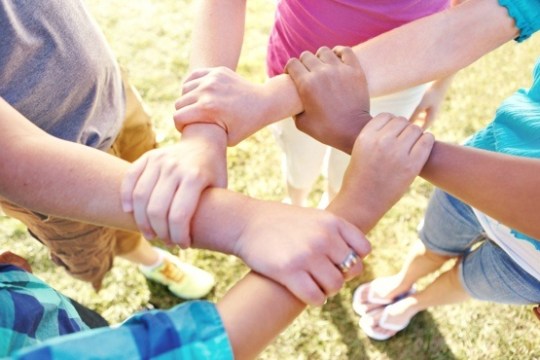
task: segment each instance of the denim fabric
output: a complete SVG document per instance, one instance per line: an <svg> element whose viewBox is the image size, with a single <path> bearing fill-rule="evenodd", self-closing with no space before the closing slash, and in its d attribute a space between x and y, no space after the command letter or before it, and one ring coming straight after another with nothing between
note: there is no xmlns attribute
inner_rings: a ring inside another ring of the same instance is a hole
<svg viewBox="0 0 540 360"><path fill-rule="evenodd" d="M540 302L540 282L514 262L503 250L487 238L471 207L437 188L432 196L419 235L426 248L437 254L462 257L460 269L461 282L466 291L474 298L487 301L515 304L527 304Z"/></svg>

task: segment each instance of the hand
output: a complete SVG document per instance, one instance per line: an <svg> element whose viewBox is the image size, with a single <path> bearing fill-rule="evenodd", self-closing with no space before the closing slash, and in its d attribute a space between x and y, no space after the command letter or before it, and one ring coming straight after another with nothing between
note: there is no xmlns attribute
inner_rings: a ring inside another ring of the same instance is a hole
<svg viewBox="0 0 540 360"><path fill-rule="evenodd" d="M327 297L336 294L347 280L359 275L363 269L361 260L370 250L370 244L358 229L344 220L326 211L297 207L274 202L257 201L250 211L252 215L240 235L235 247L234 253L241 258L254 270L282 284L301 300L309 305L322 305ZM359 257L357 263L346 273L341 272L337 265L343 261L353 250Z"/></svg>
<svg viewBox="0 0 540 360"><path fill-rule="evenodd" d="M316 56L308 52L304 52L299 59L290 60L285 69L295 83L305 111L294 118L297 128L318 140L326 144L346 152L350 153L357 135L365 124L371 117L369 113L369 96L365 76L355 55L350 48L343 48L336 49L337 54L329 49L324 47L319 49Z"/></svg>
<svg viewBox="0 0 540 360"><path fill-rule="evenodd" d="M241 77L233 71L225 67L195 70L186 80L183 86L182 97L175 102L176 111L174 115L175 125L180 132L186 125L196 123L214 123L223 128L227 133L229 146L234 146L261 128L262 124L267 104L264 86L251 83Z"/></svg>
<svg viewBox="0 0 540 360"><path fill-rule="evenodd" d="M226 154L225 135L222 129L214 125L201 125L192 125L186 128L181 140L178 144L164 148L149 151L131 165L123 181L121 190L123 210L127 212L133 212L136 223L140 230L147 239L159 238L170 244L177 244L184 249L191 245L190 222L196 210L201 193L209 186L226 187L227 183Z"/></svg>
<svg viewBox="0 0 540 360"><path fill-rule="evenodd" d="M422 132L421 128L411 123L404 118L384 113L377 116L366 125L355 142L350 162L345 175L342 188L330 208L367 232L400 198L405 192L414 179L421 171L429 156L435 140L431 134Z"/></svg>
<svg viewBox="0 0 540 360"><path fill-rule="evenodd" d="M447 90L450 85L453 75L444 79L435 81L428 89L417 107L411 116L410 121L425 129L432 125L439 112Z"/></svg>

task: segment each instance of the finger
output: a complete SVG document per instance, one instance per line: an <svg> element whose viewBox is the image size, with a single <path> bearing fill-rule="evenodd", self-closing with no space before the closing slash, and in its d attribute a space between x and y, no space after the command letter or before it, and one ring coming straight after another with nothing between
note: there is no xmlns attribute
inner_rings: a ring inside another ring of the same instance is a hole
<svg viewBox="0 0 540 360"><path fill-rule="evenodd" d="M195 80L186 81L182 86L182 95L184 95L192 91L198 87L201 83L201 80L199 79L193 79Z"/></svg>
<svg viewBox="0 0 540 360"><path fill-rule="evenodd" d="M363 274L364 269L364 265L362 259L358 259L358 260L344 275L344 277L345 281L349 281Z"/></svg>
<svg viewBox="0 0 540 360"><path fill-rule="evenodd" d="M409 120L411 123L415 123L419 124L424 122L420 119L420 115L424 113L424 108L420 106L417 106L414 111L412 115L410 116Z"/></svg>
<svg viewBox="0 0 540 360"><path fill-rule="evenodd" d="M394 137L397 138L407 127L410 124L408 120L403 117L393 117L390 121L386 123L381 131L384 131L385 135L390 137Z"/></svg>
<svg viewBox="0 0 540 360"><path fill-rule="evenodd" d="M135 222L146 239L153 239L156 235L153 230L147 214L148 204L151 195L156 183L159 178L160 170L153 168L147 162L147 165L140 176L133 193L134 194L133 213Z"/></svg>
<svg viewBox="0 0 540 360"><path fill-rule="evenodd" d="M293 81L297 85L302 78L308 74L309 74L309 71L299 59L293 58L288 61L285 68L285 72L289 74L291 77Z"/></svg>
<svg viewBox="0 0 540 360"><path fill-rule="evenodd" d="M301 272L296 274L289 274L285 286L299 299L303 302L309 305L316 306L321 306L326 302L326 297L324 293L318 286L311 276L305 272Z"/></svg>
<svg viewBox="0 0 540 360"><path fill-rule="evenodd" d="M371 245L364 234L355 226L345 220L342 220L338 228L339 229L339 233L343 239L352 250L361 258L366 257L371 251Z"/></svg>
<svg viewBox="0 0 540 360"><path fill-rule="evenodd" d="M334 51L338 56L342 62L353 67L357 68L361 68L360 64L353 50L349 47L340 46L335 48L334 47Z"/></svg>
<svg viewBox="0 0 540 360"><path fill-rule="evenodd" d="M412 148L410 154L414 159L418 159L424 165L431 153L431 151L435 142L435 138L432 134L428 132L424 132L421 136L416 142Z"/></svg>
<svg viewBox="0 0 540 360"><path fill-rule="evenodd" d="M149 200L147 208L148 218L153 231L162 241L170 242L170 237L168 220L169 210L173 201L174 195L179 184L179 179L174 176L167 176L162 172L161 172Z"/></svg>
<svg viewBox="0 0 540 360"><path fill-rule="evenodd" d="M430 127L433 123L437 115L438 111L431 108L428 108L425 113L425 117L424 122L422 126L422 129L425 130Z"/></svg>
<svg viewBox="0 0 540 360"><path fill-rule="evenodd" d="M187 106L197 103L199 96L196 95L191 93L190 93L183 95L175 101L175 110L179 110Z"/></svg>
<svg viewBox="0 0 540 360"><path fill-rule="evenodd" d="M209 114L197 103L182 108L174 112L173 117L176 129L181 133L185 126L195 123L204 123L215 124L221 127L228 133L228 128L224 122L217 119Z"/></svg>
<svg viewBox="0 0 540 360"><path fill-rule="evenodd" d="M336 46L331 50L341 59L342 54L344 50L347 47L339 45L337 46Z"/></svg>
<svg viewBox="0 0 540 360"><path fill-rule="evenodd" d="M394 116L392 114L386 113L380 113L367 122L362 131L363 132L370 133L374 133L385 127L387 123L388 123L392 120Z"/></svg>
<svg viewBox="0 0 540 360"><path fill-rule="evenodd" d="M407 127L400 133L398 137L400 146L404 149L406 149L408 154L410 153L414 145L417 141L422 135L423 131L417 124L408 123Z"/></svg>
<svg viewBox="0 0 540 360"><path fill-rule="evenodd" d="M177 189L173 200L169 210L168 222L171 241L176 244L185 249L191 246L191 221L197 208L202 191L209 185L209 184L187 178L185 178Z"/></svg>
<svg viewBox="0 0 540 360"><path fill-rule="evenodd" d="M304 51L300 56L300 60L308 70L312 71L324 64L324 63L319 60L313 53L306 51Z"/></svg>
<svg viewBox="0 0 540 360"><path fill-rule="evenodd" d="M345 282L344 278L344 274L338 269L332 259L325 257L319 261L315 264L313 269L311 269L311 276L316 282L319 288L325 293L326 297L334 296L343 286Z"/></svg>
<svg viewBox="0 0 540 360"><path fill-rule="evenodd" d="M336 226L334 227L335 231L331 235L331 246L328 247L327 256L339 270L339 264L341 264L346 257L354 250L350 247L342 232L340 228L345 226L346 221L336 217ZM352 232L348 232L347 235L352 236ZM359 231L357 230L353 230L357 228L353 226L355 228L351 231Z"/></svg>
<svg viewBox="0 0 540 360"><path fill-rule="evenodd" d="M210 73L213 69L214 68L200 68L202 69L197 69L191 72L188 76L184 81L184 83L187 82L203 77Z"/></svg>
<svg viewBox="0 0 540 360"><path fill-rule="evenodd" d="M341 64L341 61L339 57L331 50L327 47L321 47L317 52L316 54L319 59L323 62L325 63L334 65Z"/></svg>
<svg viewBox="0 0 540 360"><path fill-rule="evenodd" d="M348 281L362 274L364 268L362 260L364 258L371 252L371 245L363 233L355 226L344 220L340 227L340 233L342 237L347 243L350 249L348 253L341 260L342 263L352 251L359 257L355 264L351 267L349 269L344 275L345 280Z"/></svg>
<svg viewBox="0 0 540 360"><path fill-rule="evenodd" d="M143 156L130 165L122 181L121 188L121 196L122 208L124 212L133 212L133 192L139 178L146 166L148 160L148 156L143 155Z"/></svg>

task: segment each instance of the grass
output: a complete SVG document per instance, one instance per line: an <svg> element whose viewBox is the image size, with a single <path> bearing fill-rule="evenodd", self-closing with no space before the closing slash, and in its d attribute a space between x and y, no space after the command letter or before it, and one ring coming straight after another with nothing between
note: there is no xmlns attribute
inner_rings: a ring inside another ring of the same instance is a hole
<svg viewBox="0 0 540 360"><path fill-rule="evenodd" d="M375 277L393 273L399 268L404 253L416 237L415 228L423 215L432 186L421 180L416 180L408 193L385 217L369 235L375 249L366 261L366 270L362 277L351 282L322 308L309 308L261 355L263 359L540 359L540 338L536 336L539 324L530 311L530 306L511 306L471 301L463 304L432 309L417 316L408 328L390 341L382 343L372 342L360 331L350 305L352 290L361 283ZM132 82L140 91L154 119L160 141L165 144L178 140L171 118L173 100L178 96L182 76L186 73L193 13L190 2L166 0L160 1L94 0L88 4L122 65L129 71ZM432 130L439 139L458 143L490 121L499 102L520 87L530 85L530 76L540 43L537 37L523 44L508 44L482 59L457 75L440 115ZM105 280L104 288L97 294L86 284L72 279L50 262L46 249L28 236L24 227L15 220L0 216L0 249L9 249L29 258L36 274L63 292L103 314L111 323L119 322L137 310L150 307L167 308L179 302L160 286L148 283L132 264L120 259ZM230 189L261 199L278 200L284 197L279 151L269 131L264 129L228 152ZM248 26L239 72L254 81L264 81L264 60L267 36L273 17L274 1L253 1L249 3ZM215 273L219 281L209 300L216 300L247 271L241 260L204 251L188 250L180 256ZM313 206L318 200L325 181L321 178L310 199Z"/></svg>

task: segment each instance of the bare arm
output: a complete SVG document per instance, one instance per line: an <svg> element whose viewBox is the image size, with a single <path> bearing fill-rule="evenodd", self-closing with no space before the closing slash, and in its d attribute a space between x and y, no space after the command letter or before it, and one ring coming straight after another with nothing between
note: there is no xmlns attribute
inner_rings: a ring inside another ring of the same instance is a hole
<svg viewBox="0 0 540 360"><path fill-rule="evenodd" d="M401 90L409 87L449 76L505 43L515 38L519 33L512 18L508 14L507 10L499 5L497 0L470 0L453 8L410 23L381 35L353 48L366 75L370 96L377 96ZM289 101L281 104L292 115L300 112L301 104L299 97L295 95L293 84L285 79L275 79L276 85L268 86L281 93L286 92Z"/></svg>
<svg viewBox="0 0 540 360"><path fill-rule="evenodd" d="M391 92L429 81L446 77L465 67L496 48L518 36L519 32L505 8L500 6L497 0L470 0L449 10L421 19L389 32L353 48L366 72L370 93L374 96Z"/></svg>
<svg viewBox="0 0 540 360"><path fill-rule="evenodd" d="M421 175L437 186L496 219L535 238L540 238L539 218L537 208L540 195L540 159L527 159L437 142ZM298 116L296 122L298 127L321 141L350 153L354 142L372 120L365 113L369 105L364 102L366 90L360 85L363 74L361 67L357 65L350 49L343 49L341 59L328 49L319 52L318 58L311 54L305 54L303 62L296 60L288 65L289 72L296 83L298 91L306 108L305 112ZM353 195L354 199L362 199L365 194ZM394 180L396 174L387 177ZM347 216L350 222L353 216ZM389 151L388 145L383 148ZM369 211L374 211L370 205ZM360 211L366 211L365 206Z"/></svg>
<svg viewBox="0 0 540 360"><path fill-rule="evenodd" d="M201 0L197 7L194 28L192 38L192 48L190 60L190 68L194 69L206 67L225 66L235 70L236 68L242 45L245 25L246 0Z"/></svg>
<svg viewBox="0 0 540 360"><path fill-rule="evenodd" d="M130 164L124 161L97 150L55 138L38 129L2 99L0 99L0 142L3 148L0 158L0 196L37 211L54 215L136 231L136 227L132 214L121 211L120 183ZM343 283L343 276L335 267L352 248L363 257L369 250L369 244L357 236L356 229L351 225L345 226L333 215L318 210L297 208L281 204L259 201L222 189L209 189L204 192L192 223L194 246L229 253L238 253L239 238L246 237L253 242L258 237L277 238L271 232L274 225L268 226L269 215L275 208L286 217L295 219L289 232L293 233L299 222L307 213L314 223L300 228L313 228L319 238L329 238L328 249L343 249L329 264L317 262L312 267L320 273L321 267L332 266L339 275L336 292ZM217 305L238 359L252 358L266 346L306 305L284 287L260 275L251 272ZM357 240L356 244L344 244L326 233L324 229L334 231L336 235L346 232ZM317 259L315 255L321 251L321 242L313 249L306 248L303 257ZM360 261L349 273L352 277L363 269ZM254 225L255 231L250 234L247 225ZM307 238L293 235L304 243ZM264 218L256 221L259 213ZM323 258L328 258L329 254L321 254ZM289 269L284 269L292 279ZM248 247L250 243L242 245Z"/></svg>
<svg viewBox="0 0 540 360"><path fill-rule="evenodd" d="M456 72L492 50L516 37L518 32L513 19L509 16L507 10L499 5L497 0L470 0L451 9L413 22L381 35L369 41L354 47L354 51L365 73L370 96L378 96L430 81L444 78ZM257 99L249 98L240 95L236 97L230 91L231 83L238 82L237 88L250 88L232 74L225 74L231 78L222 88L218 81L200 82L192 84L187 95L178 101L175 122L179 127L211 117L217 124L221 120L227 124L229 131L229 145L233 145L257 130L276 121L302 112L303 105L292 81L286 74L275 77L269 80L257 90ZM242 116L246 106L257 107L264 116ZM231 99L225 104L219 103L223 95ZM305 53L299 59L304 61Z"/></svg>
<svg viewBox="0 0 540 360"><path fill-rule="evenodd" d="M437 142L433 148L432 153L421 174L423 178L504 224L536 239L540 239L540 215L538 211L540 199L540 160L524 158L506 155L460 146Z"/></svg>
<svg viewBox="0 0 540 360"><path fill-rule="evenodd" d="M191 246L190 223L202 192L210 186L227 187L226 160L226 135L221 128L206 124L194 124L185 128L179 128L182 133L182 140L173 148L164 149L160 152L152 152L138 160L127 174L122 187L124 210L133 212L139 229L149 239L159 237L169 244L173 243L185 248ZM242 45L245 22L246 0L202 0L196 2L196 16L192 39L190 66L193 69L218 66L225 66L235 70ZM167 209L175 210L175 220L167 217ZM182 196L172 197L176 188L181 188ZM170 161L176 156L177 162ZM213 121L202 121L209 123Z"/></svg>

